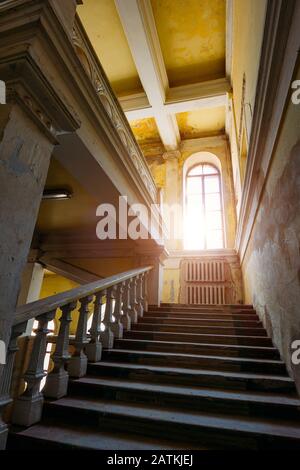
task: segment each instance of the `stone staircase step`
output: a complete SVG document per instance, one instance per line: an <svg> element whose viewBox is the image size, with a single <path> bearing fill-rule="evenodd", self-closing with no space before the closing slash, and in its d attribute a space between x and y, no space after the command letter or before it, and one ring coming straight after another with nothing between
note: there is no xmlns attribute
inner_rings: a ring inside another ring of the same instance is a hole
<svg viewBox="0 0 300 470"><path fill-rule="evenodd" d="M279 359L280 357L276 348L272 347L251 346L216 344L207 344L172 341L162 341L144 340L123 338L121 339L116 339L114 344L117 349L132 349L137 350L160 351L194 354L215 355L230 357L242 357L270 359Z"/></svg>
<svg viewBox="0 0 300 470"><path fill-rule="evenodd" d="M148 330L144 331L137 329L124 332L124 338L138 339L157 340L167 341L190 342L196 343L219 344L239 345L250 346L272 346L272 342L270 338L265 336L242 336L218 334L203 334L195 333L177 332Z"/></svg>
<svg viewBox="0 0 300 470"><path fill-rule="evenodd" d="M152 404L162 406L175 406L180 409L185 408L196 411L217 412L223 414L239 414L249 416L257 416L282 417L297 421L300 425L300 400L296 395L288 394L263 393L250 391L221 390L216 388L200 388L188 386L171 385L141 382L129 380L111 378L100 378L87 376L80 379L72 380L69 385L69 391L71 396L83 396L120 401Z"/></svg>
<svg viewBox="0 0 300 470"><path fill-rule="evenodd" d="M183 318L185 317L156 317L145 316L140 320L143 324L147 323L154 324L167 324L178 325L183 324L189 326L201 326L224 327L229 327L233 328L238 327L244 327L251 328L262 327L262 322L258 320L247 320L225 319L212 319L208 318L200 319L194 319L189 317Z"/></svg>
<svg viewBox="0 0 300 470"><path fill-rule="evenodd" d="M145 311L142 319L146 318L153 317L161 319L170 318L181 318L195 320L239 320L260 321L258 315L254 313L249 314L231 313L208 313L202 312L204 313L184 312L171 312L149 311Z"/></svg>
<svg viewBox="0 0 300 470"><path fill-rule="evenodd" d="M48 419L26 429L14 430L9 436L7 450L18 450L35 451L39 450L44 451L55 450L53 451L68 450L123 450L121 451L144 450L149 451L154 449L158 450L171 449L199 449L188 442L176 442L165 439L155 438L131 434L125 430L124 432L99 430L98 426L80 424L73 422L71 424ZM208 448L203 448L200 450L205 450Z"/></svg>
<svg viewBox="0 0 300 470"><path fill-rule="evenodd" d="M286 368L284 362L280 360L252 359L246 358L233 358L218 356L210 356L190 354L184 354L164 352L154 352L138 350L128 350L114 349L103 351L102 359L105 361L111 361L133 363L140 365L154 365L168 366L169 368L178 367L184 367L203 370L207 369L242 372L263 373L269 375L280 375L287 376Z"/></svg>
<svg viewBox="0 0 300 470"><path fill-rule="evenodd" d="M225 304L221 305L217 304L213 305L199 304L193 304L189 305L185 304L174 304L176 303L171 304L161 303L159 307L156 305L148 305L148 310L156 309L165 310L170 310L174 311L178 310L193 311L197 310L198 311L204 310L209 311L215 311L213 310L222 311L233 311L240 310L244 311L246 310L255 311L253 305L239 304Z"/></svg>
<svg viewBox="0 0 300 470"><path fill-rule="evenodd" d="M148 331L146 330L153 331L177 332L181 333L182 332L188 333L211 334L233 335L244 336L267 336L266 330L261 327L252 328L236 327L228 327L198 326L182 324L159 324L143 323L142 319L137 323L132 325L132 331Z"/></svg>
<svg viewBox="0 0 300 470"><path fill-rule="evenodd" d="M148 305L148 311L155 310L166 311L170 311L175 312L179 310L187 312L189 311L208 312L234 312L238 311L245 312L256 312L252 305L245 305L241 304L233 305L210 305L200 304L196 305L172 304L173 305L160 304L160 306L154 305Z"/></svg>
<svg viewBox="0 0 300 470"><path fill-rule="evenodd" d="M181 441L183 436L190 442L199 444L201 446L209 445L215 448L221 448L284 449L299 449L300 443L300 427L297 423L289 421L280 421L271 418L243 417L239 415L223 416L213 413L201 413L193 411L156 407L152 405L141 404L108 400L66 397L53 402L45 403L44 415L64 421L75 422L80 421L93 426L98 425L99 429L133 433L172 439Z"/></svg>
<svg viewBox="0 0 300 470"><path fill-rule="evenodd" d="M128 378L141 381L161 383L192 385L210 387L229 388L241 390L252 390L263 391L269 390L273 392L286 392L290 391L294 392L295 388L293 380L287 376L259 374L240 372L231 372L216 370L201 370L188 368L174 367L173 368L160 366L131 364L131 363L113 361L102 361L92 364L88 364L88 374L95 376L103 376Z"/></svg>

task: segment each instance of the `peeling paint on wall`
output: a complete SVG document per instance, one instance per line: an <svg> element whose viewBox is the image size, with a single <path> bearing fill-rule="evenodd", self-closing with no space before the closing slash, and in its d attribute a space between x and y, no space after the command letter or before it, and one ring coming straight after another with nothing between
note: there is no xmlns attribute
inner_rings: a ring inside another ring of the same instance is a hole
<svg viewBox="0 0 300 470"><path fill-rule="evenodd" d="M291 112L286 120L272 164L254 228L243 265L243 269L246 292L246 301L253 302L268 331L286 363L290 372L294 377L300 391L300 366L291 364L291 344L293 340L300 339L300 255L299 251L300 243L300 140L288 153L287 146L292 146L293 138L299 134L299 111L291 108Z"/></svg>

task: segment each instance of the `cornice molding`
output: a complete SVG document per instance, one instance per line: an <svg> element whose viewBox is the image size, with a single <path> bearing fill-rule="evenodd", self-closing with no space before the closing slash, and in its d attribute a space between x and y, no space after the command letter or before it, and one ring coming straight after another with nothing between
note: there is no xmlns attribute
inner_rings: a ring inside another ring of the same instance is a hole
<svg viewBox="0 0 300 470"><path fill-rule="evenodd" d="M145 203L152 204L157 202L157 193L155 183L145 160L136 142L126 118L110 86L106 76L77 16L74 24L73 39L62 23L63 15L58 14L59 4L54 8L51 1L41 0L8 0L0 4L0 67L1 77L11 89L11 95L20 100L23 95L12 91L18 82L17 72L22 74L22 86L26 88L26 95L31 99L23 101L21 106L26 106L26 112L33 112L31 116L55 143L55 134L65 131L73 131L81 125L76 118L76 109L91 123L101 139L105 141L112 149L111 158L115 160L128 180L128 184L134 185ZM45 62L48 58L51 63L55 63L55 72L60 73L76 100L75 110L64 104L67 100L59 86L53 81L49 84L44 73ZM39 80L31 81L32 74L23 73L31 68L38 72ZM21 58L25 66L24 71L19 66L15 71L11 64L19 64ZM66 121L69 125L65 129ZM61 114L56 116L58 110Z"/></svg>
<svg viewBox="0 0 300 470"><path fill-rule="evenodd" d="M287 100L289 95L291 82L299 51L300 43L299 29L300 19L300 2L293 0L287 1L283 0L269 1L267 7L264 34L262 46L251 132L249 142L249 147L244 186L242 197L240 214L237 231L236 247L240 254L241 262L243 261L252 231L272 157Z"/></svg>

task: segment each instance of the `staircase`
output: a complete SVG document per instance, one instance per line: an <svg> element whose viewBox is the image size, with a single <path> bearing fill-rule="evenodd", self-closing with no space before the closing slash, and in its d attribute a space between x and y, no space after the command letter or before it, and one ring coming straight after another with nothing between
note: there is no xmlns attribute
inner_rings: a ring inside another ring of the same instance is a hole
<svg viewBox="0 0 300 470"><path fill-rule="evenodd" d="M152 449L300 449L300 404L293 381L288 375L285 367L252 306L244 305L218 306L195 306L162 304L160 308L151 306L131 329L124 332L123 338L115 340L113 349L104 350L101 362L89 363L87 376L69 382L68 396L57 400L45 402L42 421L26 429L15 426L11 431L8 442L8 449L125 449L129 450Z"/></svg>

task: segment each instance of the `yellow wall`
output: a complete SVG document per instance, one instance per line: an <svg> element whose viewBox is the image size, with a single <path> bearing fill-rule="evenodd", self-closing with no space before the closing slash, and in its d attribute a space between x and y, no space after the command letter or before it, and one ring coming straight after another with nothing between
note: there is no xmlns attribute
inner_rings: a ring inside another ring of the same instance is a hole
<svg viewBox="0 0 300 470"><path fill-rule="evenodd" d="M54 273L45 273L43 281L40 295L40 299L45 298L77 287L80 285L62 276ZM70 327L71 334L75 333L78 317L78 311L75 311L72 317L72 321ZM54 321L55 323L55 333L58 333L59 323L58 319L59 319L62 311L58 310Z"/></svg>
<svg viewBox="0 0 300 470"><path fill-rule="evenodd" d="M243 182L248 149L249 139L253 114L261 47L263 36L266 5L266 0L233 0L233 29L232 70L232 84L233 88L232 101L232 115L230 135L232 160L232 165L235 191L237 214L239 215Z"/></svg>
<svg viewBox="0 0 300 470"><path fill-rule="evenodd" d="M177 159L164 160L160 157L149 159L151 170L157 185L163 190L163 202L170 205L175 204L179 204L183 213L183 165L188 158L195 153L199 152L209 152L215 155L219 160L222 170L223 202L225 222L226 248L234 248L236 231L236 220L235 199L232 174L232 169L228 142L225 137L219 137L203 140L205 144L200 143L192 149L182 151ZM163 291L162 298L164 302L177 302L179 297L179 278L180 272L179 267L164 267L164 272ZM183 250L183 241L179 239L177 240L166 240L166 248L169 250Z"/></svg>

